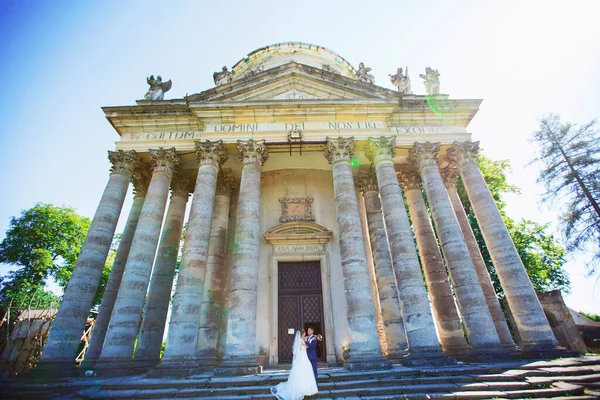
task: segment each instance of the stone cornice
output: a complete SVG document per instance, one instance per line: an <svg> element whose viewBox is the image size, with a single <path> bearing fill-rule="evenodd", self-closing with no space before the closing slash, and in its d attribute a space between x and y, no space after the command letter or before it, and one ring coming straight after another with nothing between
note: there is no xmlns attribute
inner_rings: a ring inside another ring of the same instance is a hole
<svg viewBox="0 0 600 400"><path fill-rule="evenodd" d="M264 233L264 236L267 241L273 245L294 243L297 244L326 244L334 233L321 225L310 221L294 221L282 223L270 229Z"/></svg>

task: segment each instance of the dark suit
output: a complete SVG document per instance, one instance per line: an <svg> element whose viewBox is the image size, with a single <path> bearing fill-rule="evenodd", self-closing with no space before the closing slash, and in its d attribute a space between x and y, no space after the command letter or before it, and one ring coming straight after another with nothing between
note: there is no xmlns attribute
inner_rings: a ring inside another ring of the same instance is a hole
<svg viewBox="0 0 600 400"><path fill-rule="evenodd" d="M317 381L317 355L316 351L317 343L318 341L316 336L315 335L311 335L306 338L306 343L308 347L307 350L307 354L308 358L312 365L313 371L315 377L315 381Z"/></svg>

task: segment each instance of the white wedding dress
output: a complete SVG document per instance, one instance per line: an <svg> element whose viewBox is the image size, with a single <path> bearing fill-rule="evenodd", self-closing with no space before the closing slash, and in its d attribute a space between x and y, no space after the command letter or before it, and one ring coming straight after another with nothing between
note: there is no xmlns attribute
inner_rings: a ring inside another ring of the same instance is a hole
<svg viewBox="0 0 600 400"><path fill-rule="evenodd" d="M271 388L271 393L281 400L299 400L304 398L304 396L310 396L318 392L317 386L312 367L307 355L306 350L301 344L303 342L300 336L300 332L297 330L293 346L293 358L291 370L287 381L279 383L276 387Z"/></svg>

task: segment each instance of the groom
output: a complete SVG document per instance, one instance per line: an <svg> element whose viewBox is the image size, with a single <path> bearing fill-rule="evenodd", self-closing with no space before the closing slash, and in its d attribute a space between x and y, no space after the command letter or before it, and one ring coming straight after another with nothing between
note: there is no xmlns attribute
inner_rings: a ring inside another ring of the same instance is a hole
<svg viewBox="0 0 600 400"><path fill-rule="evenodd" d="M308 326L307 331L308 336L306 338L306 343L308 347L307 350L307 355L310 362L311 362L315 379L315 382L317 382L317 352L316 354L317 341L322 339L318 339L314 334L314 329Z"/></svg>

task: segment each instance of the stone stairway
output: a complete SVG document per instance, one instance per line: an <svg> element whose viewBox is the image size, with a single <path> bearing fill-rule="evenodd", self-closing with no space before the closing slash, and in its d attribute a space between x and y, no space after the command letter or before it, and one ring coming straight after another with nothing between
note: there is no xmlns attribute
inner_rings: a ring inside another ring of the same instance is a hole
<svg viewBox="0 0 600 400"><path fill-rule="evenodd" d="M498 364L468 364L439 368L410 368L399 366L387 371L350 372L342 368L324 368L319 370L319 393L311 398L334 399L509 399L544 398L592 399L600 398L600 357L589 356L534 362L518 362ZM20 381L13 382L2 390L2 398L21 399L34 398L38 400L47 398L74 399L228 399L274 399L268 389L287 378L287 370L268 370L260 375L234 378L216 378L208 374L198 375L185 379L148 378L143 375L112 379L84 378L48 384Z"/></svg>

